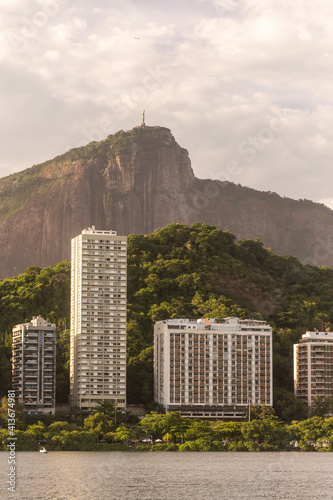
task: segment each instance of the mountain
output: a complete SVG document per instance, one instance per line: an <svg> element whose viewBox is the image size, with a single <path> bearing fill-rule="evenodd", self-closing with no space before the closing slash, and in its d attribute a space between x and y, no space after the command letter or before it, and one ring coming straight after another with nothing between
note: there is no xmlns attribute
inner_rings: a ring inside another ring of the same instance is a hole
<svg viewBox="0 0 333 500"><path fill-rule="evenodd" d="M73 149L54 159L4 178L0 179L0 278L16 275L31 265L42 267L53 265L70 257L70 240L85 228L94 225L99 228L117 230L119 234L146 234L174 222L190 225L196 222L206 223L231 232L239 239L260 239L266 247L272 247L277 255L293 254L304 263L333 266L333 212L323 205L305 200L299 201L281 197L274 193L261 192L228 182L199 179L195 177L187 151L178 145L168 128L141 126L128 131L120 131L99 142L93 142L84 147Z"/></svg>

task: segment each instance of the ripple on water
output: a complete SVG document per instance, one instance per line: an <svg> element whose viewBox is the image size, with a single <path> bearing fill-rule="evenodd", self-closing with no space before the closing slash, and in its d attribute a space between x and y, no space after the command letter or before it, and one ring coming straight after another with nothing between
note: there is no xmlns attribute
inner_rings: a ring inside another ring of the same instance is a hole
<svg viewBox="0 0 333 500"><path fill-rule="evenodd" d="M0 468L2 476L0 487L0 498L15 500L96 500L112 498L114 500L185 500L189 498L201 500L256 500L263 499L312 500L333 498L333 453L299 453L295 452L257 453L236 453L210 452L206 453L148 452L139 453L103 452L51 452L45 455L34 452L21 452L17 454L17 483L16 494L8 492L6 482L8 469L7 452L0 452Z"/></svg>

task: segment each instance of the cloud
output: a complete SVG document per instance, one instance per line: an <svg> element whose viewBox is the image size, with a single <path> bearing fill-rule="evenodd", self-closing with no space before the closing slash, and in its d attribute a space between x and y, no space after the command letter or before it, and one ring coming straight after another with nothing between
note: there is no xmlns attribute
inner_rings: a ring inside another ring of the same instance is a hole
<svg viewBox="0 0 333 500"><path fill-rule="evenodd" d="M194 0L162 2L154 0L126 1L116 4L105 1L42 0L30 2L2 1L3 14L0 20L1 108L0 130L2 138L0 171L2 175L51 158L72 147L100 139L120 129L128 129L140 124L142 108L146 110L146 123L170 127L177 141L188 150L197 176L223 178L259 189L274 191L286 196L319 200L330 200L333 87L331 77L333 62L332 4L325 0L319 4L304 0L274 2L253 0Z"/></svg>

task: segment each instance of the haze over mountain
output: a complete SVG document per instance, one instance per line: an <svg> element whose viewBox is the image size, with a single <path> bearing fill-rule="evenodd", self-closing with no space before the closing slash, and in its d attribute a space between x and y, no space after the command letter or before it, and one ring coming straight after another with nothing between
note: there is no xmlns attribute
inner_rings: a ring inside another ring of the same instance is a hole
<svg viewBox="0 0 333 500"><path fill-rule="evenodd" d="M203 222L231 232L239 239L261 239L266 247L272 247L275 253L282 255L292 254L307 264L333 266L333 211L323 205L306 200L294 200L281 197L274 193L262 192L228 182L199 179L195 177L187 151L178 145L168 128L143 126L127 131L120 131L99 142L93 142L84 147L73 149L54 159L4 178L0 179L0 278L16 275L32 265L44 267L70 258L70 239L80 233L84 228L94 225L98 228L116 230L120 234L146 234L173 222L188 224Z"/></svg>

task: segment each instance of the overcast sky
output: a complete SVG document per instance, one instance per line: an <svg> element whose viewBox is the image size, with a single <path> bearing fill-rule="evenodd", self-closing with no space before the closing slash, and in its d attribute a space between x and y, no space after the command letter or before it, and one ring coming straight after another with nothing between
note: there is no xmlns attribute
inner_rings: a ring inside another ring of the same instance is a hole
<svg viewBox="0 0 333 500"><path fill-rule="evenodd" d="M146 110L146 124L169 127L177 142L188 150L197 177L227 180L261 190L274 191L280 195L323 202L333 209L332 175L333 95L333 0L206 0L123 0L117 3L106 0L0 0L0 104L0 175L5 176L49 159L70 149L107 136L121 129L130 129L140 124L142 109Z"/></svg>

